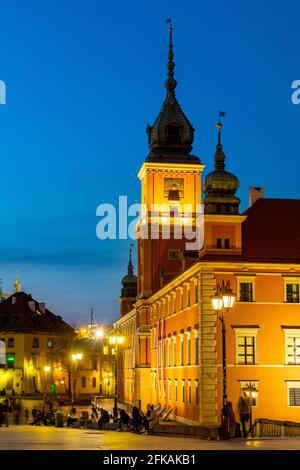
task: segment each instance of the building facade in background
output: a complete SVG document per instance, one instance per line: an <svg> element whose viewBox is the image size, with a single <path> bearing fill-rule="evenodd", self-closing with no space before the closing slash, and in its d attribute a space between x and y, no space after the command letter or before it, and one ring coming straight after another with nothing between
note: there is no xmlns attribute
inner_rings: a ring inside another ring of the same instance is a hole
<svg viewBox="0 0 300 470"><path fill-rule="evenodd" d="M225 169L225 157L221 137L222 124L218 123L216 151L214 157L214 170L207 175L202 186L202 173L204 166L197 157L191 154L194 130L175 97L176 82L174 75L172 32L171 27L167 79L165 83L167 94L161 110L153 126L147 128L150 151L139 173L141 184L141 201L146 211L137 228L138 256L137 297L129 311L121 307L121 317L114 325L125 338L118 360L118 401L129 408L136 404L145 410L147 403L159 403L172 409L171 416L179 422L213 427L220 423L222 400L222 351L221 324L211 302L218 284L229 282L236 295L235 305L225 316L227 331L227 395L237 413L238 399L244 387L251 383L259 392L253 408L253 417L283 420L300 421L300 200L265 199L262 188L250 188L250 208L241 214L239 209L240 201L236 195L239 185L239 179ZM197 205L204 204L204 219L203 244L196 250L186 250L186 239L176 239L173 213L183 214L184 204L191 205L191 217L195 222ZM145 239L141 235L153 221L152 204L163 204L168 208L171 215L171 228L169 240L163 237L166 213L155 214L157 229L156 235Z"/></svg>

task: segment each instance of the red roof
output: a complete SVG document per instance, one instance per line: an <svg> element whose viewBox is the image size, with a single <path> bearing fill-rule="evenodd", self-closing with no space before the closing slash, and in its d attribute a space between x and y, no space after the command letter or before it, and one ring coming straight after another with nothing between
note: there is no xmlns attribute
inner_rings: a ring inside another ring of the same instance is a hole
<svg viewBox="0 0 300 470"><path fill-rule="evenodd" d="M224 250L220 255L216 254L208 254L200 255L201 262L202 261L252 262L289 264L293 263L300 264L300 200L260 198L248 209L242 214L248 217L242 224L242 255L236 255L224 254Z"/></svg>

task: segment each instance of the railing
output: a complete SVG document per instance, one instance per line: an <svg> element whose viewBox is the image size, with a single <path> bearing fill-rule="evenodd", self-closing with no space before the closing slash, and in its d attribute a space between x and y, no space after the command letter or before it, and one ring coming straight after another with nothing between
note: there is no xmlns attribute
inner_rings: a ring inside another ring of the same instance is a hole
<svg viewBox="0 0 300 470"><path fill-rule="evenodd" d="M251 433L253 437L275 437L273 438L282 437L300 437L300 423L297 423L289 421L278 421L266 419L256 419L253 424L252 428L249 432L249 436Z"/></svg>

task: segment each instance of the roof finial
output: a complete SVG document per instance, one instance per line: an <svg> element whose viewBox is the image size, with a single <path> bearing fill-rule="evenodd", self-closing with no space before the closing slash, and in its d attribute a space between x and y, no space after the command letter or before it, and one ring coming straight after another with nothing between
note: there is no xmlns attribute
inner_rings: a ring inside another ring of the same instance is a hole
<svg viewBox="0 0 300 470"><path fill-rule="evenodd" d="M218 140L217 149L215 155L215 169L218 170L224 170L225 168L225 155L223 151L223 146L221 142L221 131L222 127L221 118L223 118L226 116L226 112L222 111L219 111L219 118L218 122L216 126L218 130Z"/></svg>
<svg viewBox="0 0 300 470"><path fill-rule="evenodd" d="M22 292L21 291L21 284L19 280L19 272L17 271L16 273L16 277L14 283L14 293Z"/></svg>
<svg viewBox="0 0 300 470"><path fill-rule="evenodd" d="M128 274L131 275L133 274L133 270L132 257L132 250L133 244L130 244L129 257L128 270Z"/></svg>
<svg viewBox="0 0 300 470"><path fill-rule="evenodd" d="M167 79L165 83L165 86L167 90L173 92L176 87L177 83L177 82L174 78L174 72L175 64L173 61L174 56L173 49L172 34L173 36L173 27L172 23L171 18L166 19L166 21L169 25L169 50L168 54L167 73Z"/></svg>

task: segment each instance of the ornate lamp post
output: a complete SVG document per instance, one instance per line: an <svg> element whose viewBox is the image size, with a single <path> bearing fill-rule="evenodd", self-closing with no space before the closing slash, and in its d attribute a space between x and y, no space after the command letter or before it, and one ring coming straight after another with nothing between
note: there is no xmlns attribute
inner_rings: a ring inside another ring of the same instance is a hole
<svg viewBox="0 0 300 470"><path fill-rule="evenodd" d="M232 291L230 287L230 280L225 284L223 279L222 285L218 284L217 289L215 294L212 298L212 302L213 308L217 313L220 320L222 324L222 359L223 381L223 409L227 402L227 383L226 360L226 327L224 315L226 313L233 307L235 300L235 295ZM222 427L225 425L222 412Z"/></svg>
<svg viewBox="0 0 300 470"><path fill-rule="evenodd" d="M72 401L75 399L76 395L76 384L77 374L78 362L82 360L83 356L83 354L81 353L73 353L72 355L72 359L74 367L73 378L73 396Z"/></svg>
<svg viewBox="0 0 300 470"><path fill-rule="evenodd" d="M249 406L250 416L249 431L251 434L252 437L252 408L254 400L256 399L258 395L258 391L255 386L255 385L250 382L246 384L246 385L243 389L244 392L247 397L248 399L249 397Z"/></svg>
<svg viewBox="0 0 300 470"><path fill-rule="evenodd" d="M114 407L113 412L114 420L116 420L118 415L117 409L118 393L118 368L117 364L118 358L118 346L124 343L124 337L118 334L113 335L113 334L109 336L109 342L110 344L115 346L115 382L114 403Z"/></svg>

